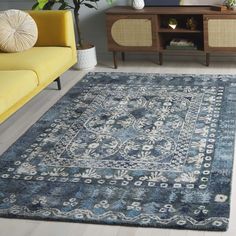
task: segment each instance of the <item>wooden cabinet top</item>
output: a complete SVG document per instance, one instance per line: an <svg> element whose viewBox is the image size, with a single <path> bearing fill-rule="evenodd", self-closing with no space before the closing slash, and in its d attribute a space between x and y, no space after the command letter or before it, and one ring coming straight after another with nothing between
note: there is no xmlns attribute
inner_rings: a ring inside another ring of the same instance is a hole
<svg viewBox="0 0 236 236"><path fill-rule="evenodd" d="M191 15L195 14L206 15L236 15L236 11L232 10L219 11L215 10L212 9L212 6L188 6L168 7L145 7L144 9L140 10L136 10L129 6L114 6L116 7L109 8L106 12L106 14L126 14L131 15L131 14L135 15L150 14L189 14Z"/></svg>

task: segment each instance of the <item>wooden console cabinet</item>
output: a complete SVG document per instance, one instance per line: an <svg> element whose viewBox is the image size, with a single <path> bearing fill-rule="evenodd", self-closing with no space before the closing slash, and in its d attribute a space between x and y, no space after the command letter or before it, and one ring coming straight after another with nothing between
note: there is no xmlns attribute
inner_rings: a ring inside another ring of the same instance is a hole
<svg viewBox="0 0 236 236"><path fill-rule="evenodd" d="M199 6L161 7L147 7L142 10L135 10L127 6L117 6L106 11L107 39L109 51L113 52L114 67L117 68L117 53L120 52L122 56L122 60L125 60L125 53L134 51L139 52L151 52L159 54L159 58L158 62L161 66L163 62L163 53L169 52L171 53L186 54L199 53L205 55L206 65L209 66L210 60L210 54L216 52L236 52L236 12L231 10L221 11L214 10L211 6ZM183 49L171 50L168 47L170 43L175 38L181 38L193 42L196 47L194 50ZM175 18L178 23L176 29L169 28L167 21L171 18ZM193 29L189 29L186 25L187 20L191 18L195 20L197 26Z"/></svg>

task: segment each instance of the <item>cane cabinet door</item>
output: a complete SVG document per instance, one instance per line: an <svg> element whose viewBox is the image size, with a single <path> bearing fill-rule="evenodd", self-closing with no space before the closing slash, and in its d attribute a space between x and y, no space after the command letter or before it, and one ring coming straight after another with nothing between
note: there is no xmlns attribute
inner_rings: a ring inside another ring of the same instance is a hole
<svg viewBox="0 0 236 236"><path fill-rule="evenodd" d="M204 18L204 43L205 51L236 51L236 16L232 15L226 15L222 16L216 15L205 15Z"/></svg>
<svg viewBox="0 0 236 236"><path fill-rule="evenodd" d="M128 15L107 15L106 18L107 27L107 31L108 49L111 51L152 51L157 50L158 46L157 37L157 17L154 15L134 15L136 16Z"/></svg>

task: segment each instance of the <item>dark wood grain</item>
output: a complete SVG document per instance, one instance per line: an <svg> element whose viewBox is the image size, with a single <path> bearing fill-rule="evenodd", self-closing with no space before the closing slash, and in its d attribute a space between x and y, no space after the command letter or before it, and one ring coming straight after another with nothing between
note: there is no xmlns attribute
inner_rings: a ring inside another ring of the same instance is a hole
<svg viewBox="0 0 236 236"><path fill-rule="evenodd" d="M206 64L208 67L210 63L210 53L218 52L223 53L236 53L236 47L209 47L208 40L208 19L236 19L236 11L229 10L221 11L214 10L211 6L200 6L162 7L147 7L141 10L135 10L131 7L125 6L117 6L109 9L106 12L107 40L108 50L113 52L114 66L117 68L116 52L122 52L122 60L124 60L124 52L151 52L159 54L159 64L162 65L163 61L163 53L172 53L184 55L189 54L201 53L205 54ZM152 33L152 45L148 47L136 47L118 45L113 39L111 33L112 26L118 19L148 19L151 21ZM168 45L173 38L184 38L192 40L196 45L198 50L166 50L166 45ZM197 25L196 29L192 30L185 28L188 17L193 17L197 21ZM178 24L177 29L170 29L166 23L170 17L176 18L178 22L182 22L182 24Z"/></svg>
<svg viewBox="0 0 236 236"><path fill-rule="evenodd" d="M158 14L156 15L165 14L188 14L192 15L196 14L205 15L235 15L235 11L231 10L221 11L217 11L212 9L212 6L189 6L183 7L185 6L173 7L145 7L144 9L140 10L136 10L129 6L117 6L111 8L106 11L106 14L116 14L120 15L121 14L136 15L143 14L141 15L147 14L145 15L152 14Z"/></svg>

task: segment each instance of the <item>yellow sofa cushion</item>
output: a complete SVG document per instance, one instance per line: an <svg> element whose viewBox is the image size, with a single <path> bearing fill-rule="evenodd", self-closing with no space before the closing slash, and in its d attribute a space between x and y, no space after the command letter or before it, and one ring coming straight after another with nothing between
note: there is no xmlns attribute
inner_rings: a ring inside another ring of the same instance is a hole
<svg viewBox="0 0 236 236"><path fill-rule="evenodd" d="M0 70L32 70L37 74L38 78L38 84L43 83L52 78L55 78L71 67L73 59L72 55L73 53L71 48L67 47L35 47L25 51L18 53L0 53Z"/></svg>
<svg viewBox="0 0 236 236"><path fill-rule="evenodd" d="M23 98L23 97L27 95L37 87L38 81L37 75L33 71L25 70L14 70L10 71L0 71L0 114L4 113L6 111L19 100Z"/></svg>

